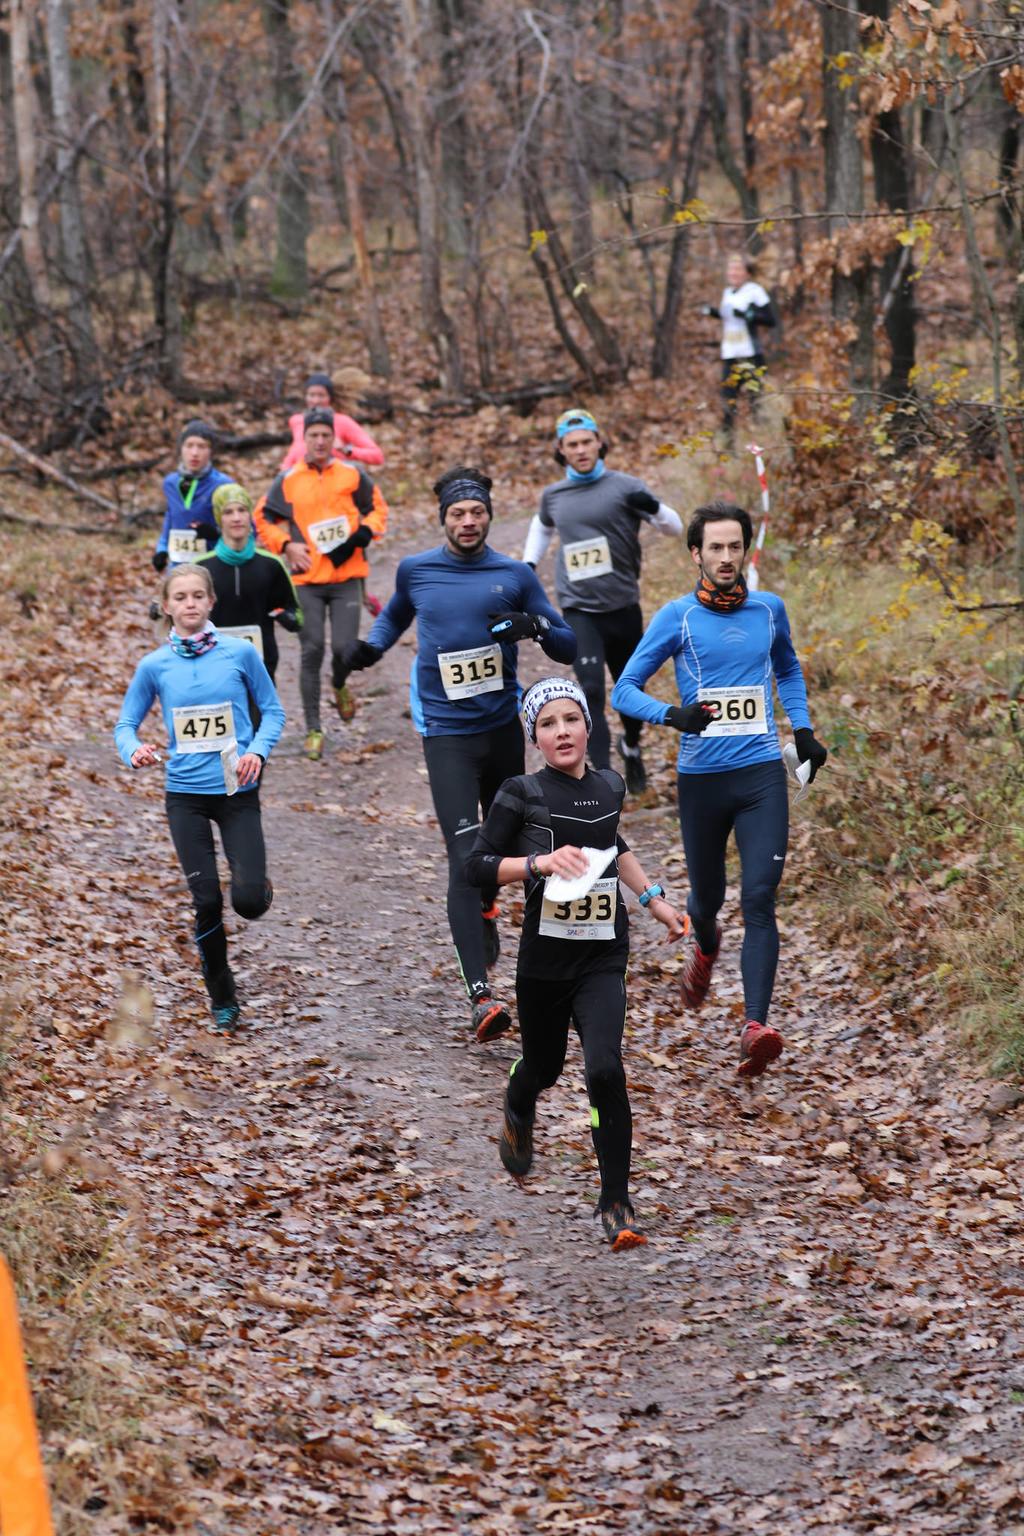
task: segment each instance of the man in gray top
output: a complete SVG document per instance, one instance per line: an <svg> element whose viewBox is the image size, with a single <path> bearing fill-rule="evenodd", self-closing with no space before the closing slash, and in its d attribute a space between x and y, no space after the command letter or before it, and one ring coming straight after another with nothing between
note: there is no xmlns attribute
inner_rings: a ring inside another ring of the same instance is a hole
<svg viewBox="0 0 1024 1536"><path fill-rule="evenodd" d="M680 516L651 493L641 480L605 466L606 447L593 414L578 409L565 412L556 423L556 460L566 467L566 478L544 488L540 506L528 532L523 559L534 568L545 553L556 530L559 536L556 581L557 600L577 639L576 675L585 692L593 724L589 753L594 768L610 767L610 735L605 715L605 666L616 681L644 634L639 587L641 563L640 526L647 522L665 534L682 535ZM623 759L627 790L636 795L646 787L646 774L640 748L641 722L622 715L623 733L616 744Z"/></svg>

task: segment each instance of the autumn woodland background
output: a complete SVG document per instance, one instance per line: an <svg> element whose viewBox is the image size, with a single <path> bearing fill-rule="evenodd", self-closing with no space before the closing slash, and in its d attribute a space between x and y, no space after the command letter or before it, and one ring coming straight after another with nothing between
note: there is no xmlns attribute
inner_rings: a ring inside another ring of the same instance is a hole
<svg viewBox="0 0 1024 1536"><path fill-rule="evenodd" d="M1024 850L1022 840L1024 499L1019 462L1024 430L1024 11L1020 4L914 0L629 0L520 6L497 0L217 0L4 0L0 10L0 638L5 749L0 769L5 934L0 1027L0 1243L17 1273L62 1529L198 1530L182 1479L215 1474L140 1443L134 1404L161 1399L207 1326L169 1302L151 1272L135 1194L95 1148L112 1107L153 1081L152 934L178 922L183 932L158 953L165 981L191 974L174 870L124 840L108 735L117 700L148 638L149 552L178 427L200 413L224 433L218 461L256 492L269 483L308 369L329 366L350 409L382 442L394 540L409 549L435 535L429 483L459 455L490 467L500 518L526 518L547 478L554 415L585 402L606 427L614 464L643 475L683 512L721 492L756 508L756 480L744 445L754 429L765 450L774 506L763 580L785 594L830 766L802 830L799 901L822 954L843 953L850 996L872 997L890 1020L885 1046L912 1063L938 1032L962 1082L1004 1077L1000 1112L1013 1112L1024 1067ZM729 451L718 435L718 326L699 311L720 296L727 253L743 249L776 303L764 412ZM458 1529L691 1529L671 1515L560 1527L552 1472L545 1509L505 1526L500 1497ZM319 1456L323 1478L351 1479L394 1418L326 1453L323 1438L281 1432L290 1457ZM836 1505L827 1530L976 1530L945 1493L919 1525L910 1503L893 1526ZM354 1190L394 1167L368 1132L349 1147ZM326 1064L314 1062L284 1096L288 1114L313 1116ZM647 611L688 579L681 561L648 560ZM463 1459L499 1491L503 1454L492 1445ZM406 1511L366 1519L367 1529L447 1529ZM979 1508L1012 1511L1022 1494L1005 1478ZM868 1285L867 1265L824 1268L827 1283ZM906 1474L967 1477L925 1455ZM667 755L649 808L672 801ZM173 1351L146 1306L175 1316ZM281 1516L239 1530L307 1530ZM820 1121L822 1148L854 1144ZM474 1277L478 1322L494 1284ZM857 1201L883 1198L862 1168ZM786 1529L770 1507L756 1530ZM905 1326L930 1328L925 1302Z"/></svg>

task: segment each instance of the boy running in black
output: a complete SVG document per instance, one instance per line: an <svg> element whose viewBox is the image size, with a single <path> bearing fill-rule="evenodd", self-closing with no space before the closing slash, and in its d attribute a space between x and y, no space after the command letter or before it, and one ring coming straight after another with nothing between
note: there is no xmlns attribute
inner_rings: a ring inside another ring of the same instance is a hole
<svg viewBox="0 0 1024 1536"><path fill-rule="evenodd" d="M534 1111L539 1094L556 1082L564 1066L570 1022L575 1026L583 1048L593 1138L601 1176L600 1213L605 1234L616 1252L648 1241L637 1225L628 1194L632 1124L621 1051L626 1006L625 973L629 955L628 916L618 890L619 879L639 896L641 904L667 928L669 939L681 939L685 921L665 899L661 885L651 885L617 829L626 786L617 772L587 768L586 754L591 718L584 690L572 679L551 676L533 685L522 699L526 730L543 754L546 766L537 774L509 778L498 791L467 864L467 879L480 887L526 881L527 896L517 967L517 1001L523 1053L512 1069L506 1093L499 1149L504 1167L516 1177L526 1176L532 1164ZM589 871L597 877L578 899L561 901L547 892L548 876L572 879ZM607 850L607 861L589 860L584 848Z"/></svg>
<svg viewBox="0 0 1024 1536"><path fill-rule="evenodd" d="M229 483L218 487L212 498L212 512L221 535L212 552L198 559L210 572L216 596L212 619L220 632L253 642L273 682L279 657L274 622L293 634L302 627L302 613L292 580L281 559L256 545L252 520L253 500L239 484Z"/></svg>

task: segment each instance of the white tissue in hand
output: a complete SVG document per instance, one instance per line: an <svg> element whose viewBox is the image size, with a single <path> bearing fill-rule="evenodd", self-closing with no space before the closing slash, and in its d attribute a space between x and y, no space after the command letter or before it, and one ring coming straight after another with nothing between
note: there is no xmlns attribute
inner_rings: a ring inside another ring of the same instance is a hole
<svg viewBox="0 0 1024 1536"><path fill-rule="evenodd" d="M569 879L556 875L547 876L545 890L545 898L558 902L569 902L577 900L586 895L604 872L608 865L616 856L617 848L613 846L602 850L586 847L581 850L588 860L588 870L583 874Z"/></svg>
<svg viewBox="0 0 1024 1536"><path fill-rule="evenodd" d="M808 790L812 765L810 760L800 762L795 744L789 742L783 747L782 756L787 770L799 787L793 798L793 804L797 803Z"/></svg>

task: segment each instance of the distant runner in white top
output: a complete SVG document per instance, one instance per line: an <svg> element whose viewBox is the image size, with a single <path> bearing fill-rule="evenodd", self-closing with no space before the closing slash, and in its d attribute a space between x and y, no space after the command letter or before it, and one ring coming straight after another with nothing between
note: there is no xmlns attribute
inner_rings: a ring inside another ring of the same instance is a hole
<svg viewBox="0 0 1024 1536"><path fill-rule="evenodd" d="M557 601L576 636L578 649L574 669L585 694L593 725L589 746L589 758L596 769L610 768L611 737L605 715L605 667L616 681L644 635L639 586L641 563L640 527L646 523L668 535L680 536L683 528L678 514L636 477L606 467L607 447L593 414L581 408L565 412L556 423L556 460L566 468L565 478L546 487L528 533L523 558L532 567L539 563L557 530L559 540L556 576ZM647 787L640 745L641 721L622 715L623 732L617 742L628 792L637 795Z"/></svg>
<svg viewBox="0 0 1024 1536"><path fill-rule="evenodd" d="M749 395L752 411L756 410L759 395L763 387L765 360L757 334L759 327L772 328L775 324L775 316L770 297L764 288L750 277L746 257L739 251L728 256L726 268L726 285L719 306L703 306L703 314L722 320L721 359L722 363L723 427L731 443L735 423L736 403L741 392Z"/></svg>

